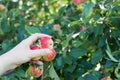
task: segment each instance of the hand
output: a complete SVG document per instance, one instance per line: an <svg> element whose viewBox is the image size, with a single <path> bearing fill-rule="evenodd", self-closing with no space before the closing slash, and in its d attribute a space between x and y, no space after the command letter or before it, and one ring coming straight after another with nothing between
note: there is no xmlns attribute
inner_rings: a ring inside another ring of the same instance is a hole
<svg viewBox="0 0 120 80"><path fill-rule="evenodd" d="M31 50L30 47L35 41L41 37L45 36L52 37L44 34L35 33L37 34L34 34L29 37L21 42L15 47L6 53L0 56L0 75L4 72L8 70L13 69L20 65L29 61L33 58L39 56L41 56L46 55L50 53L50 50L49 49L45 49Z"/></svg>

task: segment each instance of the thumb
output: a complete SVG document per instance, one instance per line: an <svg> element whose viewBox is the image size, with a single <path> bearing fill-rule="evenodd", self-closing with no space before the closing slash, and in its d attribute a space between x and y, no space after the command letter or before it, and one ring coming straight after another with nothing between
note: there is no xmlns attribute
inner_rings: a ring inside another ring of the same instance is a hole
<svg viewBox="0 0 120 80"><path fill-rule="evenodd" d="M51 52L50 49L38 49L36 50L30 50L30 52L29 57L32 58L40 56L47 55Z"/></svg>

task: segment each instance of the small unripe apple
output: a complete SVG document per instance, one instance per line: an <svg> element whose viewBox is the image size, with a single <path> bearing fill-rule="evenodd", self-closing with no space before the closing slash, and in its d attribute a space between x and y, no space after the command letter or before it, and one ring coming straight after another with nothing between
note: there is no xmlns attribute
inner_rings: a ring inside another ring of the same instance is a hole
<svg viewBox="0 0 120 80"><path fill-rule="evenodd" d="M40 48L47 48L52 49L53 47L53 40L49 37L41 37L40 40Z"/></svg>
<svg viewBox="0 0 120 80"><path fill-rule="evenodd" d="M50 61L54 59L56 55L56 51L53 49L50 51L52 52L47 55L43 56L43 59L46 61Z"/></svg>

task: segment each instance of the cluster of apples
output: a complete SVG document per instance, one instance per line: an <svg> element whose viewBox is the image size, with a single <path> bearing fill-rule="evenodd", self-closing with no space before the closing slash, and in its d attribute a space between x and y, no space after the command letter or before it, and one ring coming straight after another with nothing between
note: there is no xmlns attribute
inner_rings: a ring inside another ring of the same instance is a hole
<svg viewBox="0 0 120 80"><path fill-rule="evenodd" d="M41 60L44 61L51 61L55 58L56 54L56 52L54 48L53 47L53 43L54 45L52 38L48 37L41 37L39 40L39 45L33 45L31 46L31 50L33 50L47 48L51 50L51 54L50 52L48 55L36 57L34 58L30 61L30 65L27 71L26 72L28 76L39 77L43 74L43 65L41 61Z"/></svg>

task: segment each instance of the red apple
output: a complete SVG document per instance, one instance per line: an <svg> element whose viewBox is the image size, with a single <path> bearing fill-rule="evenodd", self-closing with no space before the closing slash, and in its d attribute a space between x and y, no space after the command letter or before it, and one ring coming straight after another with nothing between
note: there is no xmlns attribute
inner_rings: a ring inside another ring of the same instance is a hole
<svg viewBox="0 0 120 80"><path fill-rule="evenodd" d="M31 75L35 77L39 77L43 74L43 70L41 69L32 67L31 74Z"/></svg>
<svg viewBox="0 0 120 80"><path fill-rule="evenodd" d="M84 0L73 0L73 4L76 5L81 4L79 3L84 3L86 1Z"/></svg>
<svg viewBox="0 0 120 80"><path fill-rule="evenodd" d="M31 50L34 50L39 49L39 46L31 46Z"/></svg>
<svg viewBox="0 0 120 80"><path fill-rule="evenodd" d="M53 49L52 49L50 54L43 56L43 59L46 61L50 61L54 59L56 55L56 51Z"/></svg>
<svg viewBox="0 0 120 80"><path fill-rule="evenodd" d="M2 4L0 4L0 10L4 10L6 7Z"/></svg>
<svg viewBox="0 0 120 80"><path fill-rule="evenodd" d="M40 40L40 48L47 48L52 49L53 47L53 40L49 37L41 37Z"/></svg>
<svg viewBox="0 0 120 80"><path fill-rule="evenodd" d="M105 78L101 78L100 80L113 80L111 78L103 77Z"/></svg>
<svg viewBox="0 0 120 80"><path fill-rule="evenodd" d="M55 24L53 27L53 31L54 30L56 31L60 29L60 25L59 24Z"/></svg>
<svg viewBox="0 0 120 80"><path fill-rule="evenodd" d="M30 77L31 76L36 77L36 78L41 76L43 74L43 70L39 68L35 67L32 65L30 65L30 66L26 72L27 78L29 76Z"/></svg>

